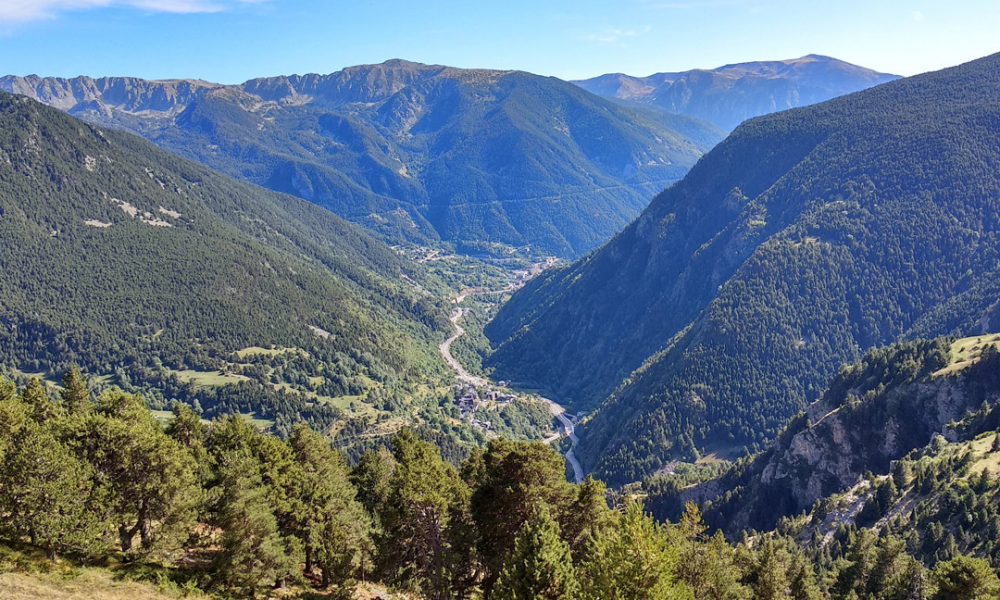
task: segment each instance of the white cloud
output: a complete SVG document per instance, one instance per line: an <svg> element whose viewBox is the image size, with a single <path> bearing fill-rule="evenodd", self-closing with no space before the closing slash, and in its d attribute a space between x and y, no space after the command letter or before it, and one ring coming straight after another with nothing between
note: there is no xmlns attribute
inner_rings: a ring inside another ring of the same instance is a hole
<svg viewBox="0 0 1000 600"><path fill-rule="evenodd" d="M587 34L583 36L584 41L605 45L616 44L628 39L635 38L651 31L651 27L647 26L640 29L624 28L610 28L599 32Z"/></svg>
<svg viewBox="0 0 1000 600"><path fill-rule="evenodd" d="M154 12L182 14L221 12L240 4L254 4L269 1L267 0L0 0L0 24L20 23L55 18L65 12L114 7L125 7Z"/></svg>
<svg viewBox="0 0 1000 600"><path fill-rule="evenodd" d="M925 19L924 13L918 10L914 10L911 14L912 20L916 22L921 22Z"/></svg>

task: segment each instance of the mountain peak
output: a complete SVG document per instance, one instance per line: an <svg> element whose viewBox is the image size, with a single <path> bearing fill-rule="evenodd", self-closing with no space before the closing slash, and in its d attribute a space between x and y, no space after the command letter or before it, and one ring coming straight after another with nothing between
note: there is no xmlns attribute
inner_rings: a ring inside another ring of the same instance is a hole
<svg viewBox="0 0 1000 600"><path fill-rule="evenodd" d="M746 119L778 111L816 103L871 87L898 78L894 75L880 73L824 55L810 54L798 58L779 60L734 63L711 69L699 69L683 72L665 72L639 78L617 73L574 82L593 94L625 101L656 106L672 112L707 120L725 130L731 130Z"/></svg>

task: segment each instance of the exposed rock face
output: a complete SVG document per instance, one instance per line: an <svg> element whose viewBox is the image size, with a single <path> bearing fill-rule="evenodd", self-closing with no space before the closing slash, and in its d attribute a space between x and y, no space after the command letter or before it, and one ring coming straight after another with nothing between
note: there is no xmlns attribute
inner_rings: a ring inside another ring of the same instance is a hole
<svg viewBox="0 0 1000 600"><path fill-rule="evenodd" d="M88 77L79 77L70 79L32 76L23 77L7 76L0 78L0 90L27 96L49 105L71 113L88 110L111 111L121 111L133 113L148 112L174 113L180 111L201 94L221 88L219 85L197 80L172 80L150 81L128 77L110 77L95 79Z"/></svg>
<svg viewBox="0 0 1000 600"><path fill-rule="evenodd" d="M707 519L732 534L747 529L769 529L783 516L798 514L823 498L845 491L860 483L865 473L887 474L893 462L916 448L925 447L937 433L954 442L957 434L952 425L980 408L984 402L992 405L1000 401L1000 362L995 355L950 376L934 375L947 362L946 343L918 342L889 348L867 356L862 364L845 370L833 382L823 397L792 422L773 446L734 473L684 491L682 498L708 503Z"/></svg>

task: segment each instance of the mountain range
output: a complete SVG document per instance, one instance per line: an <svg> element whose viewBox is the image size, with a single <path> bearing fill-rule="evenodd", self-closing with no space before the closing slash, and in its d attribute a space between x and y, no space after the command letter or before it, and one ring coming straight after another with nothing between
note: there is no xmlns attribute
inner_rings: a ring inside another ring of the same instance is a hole
<svg viewBox="0 0 1000 600"><path fill-rule="evenodd" d="M669 112L694 117L711 123L728 132L749 118L820 102L898 79L896 75L881 73L829 57L812 54L797 59L740 63L707 70L700 69L681 72L659 73L642 78L616 73L573 82L594 94L628 103L660 107Z"/></svg>
<svg viewBox="0 0 1000 600"><path fill-rule="evenodd" d="M567 82L516 71L466 70L394 60L382 64L353 67L331 74L262 78L231 86L195 81L149 81L133 78L77 78L7 77L0 79L0 90L26 95L93 123L135 132L165 148L240 179L308 200L374 230L393 243L435 244L443 240L467 252L491 252L498 246L524 247L530 253L576 257L599 245L634 218L653 195L680 177L723 136L717 128L695 119L645 107L627 107L590 94Z"/></svg>
<svg viewBox="0 0 1000 600"><path fill-rule="evenodd" d="M333 398L443 371L435 346L448 324L435 279L360 228L308 202L235 181L159 149L134 135L94 127L29 99L0 93L0 277L0 359L25 374L58 374L73 364L129 390L154 386L160 400L198 401L207 414L255 411L259 418L330 421L333 408L316 399ZM286 364L267 364L284 356Z"/></svg>
<svg viewBox="0 0 1000 600"><path fill-rule="evenodd" d="M983 333L1000 328L996 289L1000 251L1000 193L997 95L1000 91L1000 54L954 68L901 80L817 105L753 119L738 127L681 181L656 198L641 216L599 251L565 269L543 275L513 297L486 330L497 348L490 360L498 376L546 391L559 401L594 413L585 426L577 454L589 469L617 484L651 475L673 459L704 455L731 456L770 439L793 414L815 399L842 364L857 361L867 349L909 337Z"/></svg>
<svg viewBox="0 0 1000 600"><path fill-rule="evenodd" d="M151 81L128 77L62 79L32 76L0 78L0 90L26 95L95 124L136 132L162 147L240 179L303 198L375 231L390 243L432 245L444 242L465 253L501 253L515 247L529 253L576 258L599 246L636 217L651 197L683 176L730 129L747 117L815 102L862 89L893 78L832 59L811 56L795 60L735 65L713 70L658 75L639 79L616 74L574 84L522 72L455 68L396 60L349 68L326 75L283 76L255 79L239 85L222 85L196 80Z"/></svg>

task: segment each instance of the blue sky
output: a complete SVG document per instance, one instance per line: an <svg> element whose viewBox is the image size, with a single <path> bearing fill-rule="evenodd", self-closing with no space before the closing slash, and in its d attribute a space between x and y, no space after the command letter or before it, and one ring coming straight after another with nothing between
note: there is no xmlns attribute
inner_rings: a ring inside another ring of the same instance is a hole
<svg viewBox="0 0 1000 600"><path fill-rule="evenodd" d="M133 75L148 78L193 77L230 84L258 76L311 72L328 73L346 66L398 58L464 67L516 68L569 79L619 71L637 75L763 59L791 58L810 53L826 54L876 69L906 75L937 69L1000 51L1000 0L823 1L809 0L577 0L573 1L507 0L500 2L434 0L19 0L0 0L0 74L87 75Z"/></svg>

